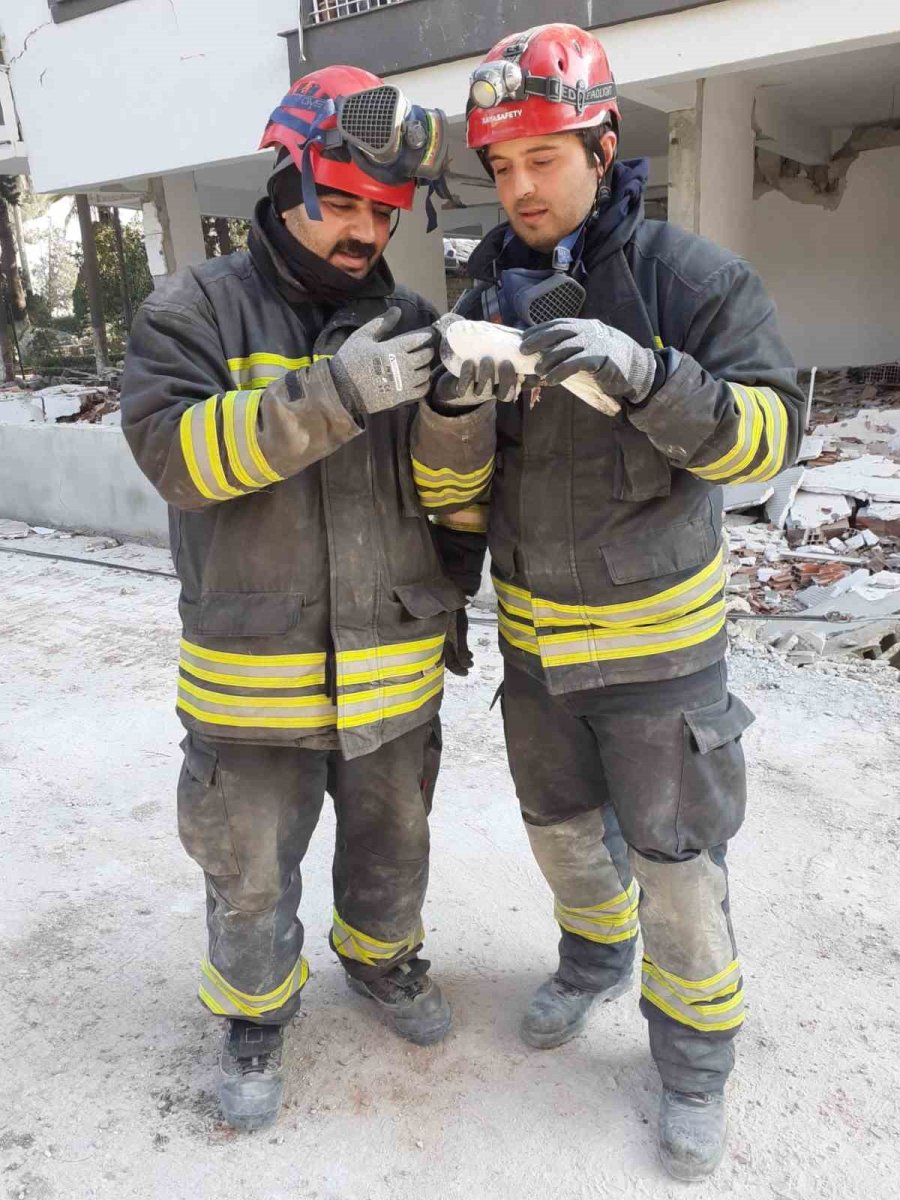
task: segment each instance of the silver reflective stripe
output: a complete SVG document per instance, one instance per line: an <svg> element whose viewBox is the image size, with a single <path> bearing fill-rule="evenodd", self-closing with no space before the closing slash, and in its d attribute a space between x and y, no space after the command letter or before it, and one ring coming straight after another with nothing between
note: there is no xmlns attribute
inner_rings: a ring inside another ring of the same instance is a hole
<svg viewBox="0 0 900 1200"><path fill-rule="evenodd" d="M695 986L684 980L677 983L645 957L642 974L642 995L651 1003L675 1021L702 1032L722 1031L735 1028L743 1022L745 1015L744 993L740 985L740 969L736 962L722 973L714 987L710 981L700 981Z"/></svg>
<svg viewBox="0 0 900 1200"><path fill-rule="evenodd" d="M763 481L771 479L783 468L787 437L787 411L779 396L771 388L753 389L756 401L765 413L765 418L767 453L758 468L743 478L747 482Z"/></svg>
<svg viewBox="0 0 900 1200"><path fill-rule="evenodd" d="M540 650L537 638L532 627L523 625L508 618L502 609L498 609L498 623L501 636L509 643L515 647L533 655L540 656Z"/></svg>
<svg viewBox="0 0 900 1200"><path fill-rule="evenodd" d="M202 721L209 723L239 727L306 728L326 728L334 725L337 718L337 710L326 695L314 695L294 698L243 696L226 696L197 688L182 677L179 681L177 707Z"/></svg>
<svg viewBox="0 0 900 1200"><path fill-rule="evenodd" d="M197 489L206 499L225 500L245 494L244 490L231 485L225 475L220 452L217 422L218 396L214 396L203 402L192 405L183 413L180 422L180 440L182 452L189 474Z"/></svg>
<svg viewBox="0 0 900 1200"><path fill-rule="evenodd" d="M610 636L600 631L543 636L539 638L543 666L547 667L669 652L696 644L712 636L725 625L724 600L688 617L669 622L660 628L636 629L627 634Z"/></svg>
<svg viewBox="0 0 900 1200"><path fill-rule="evenodd" d="M441 657L446 636L442 634L431 638L382 646L370 649L341 651L337 652L337 683L342 686L411 674L435 665Z"/></svg>
<svg viewBox="0 0 900 1200"><path fill-rule="evenodd" d="M736 442L728 452L708 464L699 464L689 468L691 472L701 478L712 481L738 477L755 458L758 452L763 430L762 413L750 389L738 384L727 382L738 407L739 421Z"/></svg>
<svg viewBox="0 0 900 1200"><path fill-rule="evenodd" d="M229 359L228 364L236 388L262 388L292 370L311 366L312 357L289 358L277 354L257 353L243 358Z"/></svg>
<svg viewBox="0 0 900 1200"><path fill-rule="evenodd" d="M653 597L629 603L605 606L588 606L564 605L535 597L531 601L535 623L537 627L594 624L600 627L621 625L636 626L657 621L662 617L674 617L687 612L712 598L723 587L725 580L724 553L721 547L714 559L697 574L684 582Z"/></svg>
<svg viewBox="0 0 900 1200"><path fill-rule="evenodd" d="M569 932L598 943L611 944L636 938L638 930L638 895L636 885L632 882L628 889L610 900L594 906L583 908L565 906L556 898L554 912L557 922Z"/></svg>
<svg viewBox="0 0 900 1200"><path fill-rule="evenodd" d="M442 664L422 678L410 683L363 689L356 692L338 692L338 727L344 729L395 717L415 710L440 693L443 687L444 668Z"/></svg>
<svg viewBox="0 0 900 1200"><path fill-rule="evenodd" d="M250 488L261 488L270 483L280 481L283 477L274 471L263 454L259 444L257 425L261 396L259 392L229 392L223 398L223 429L230 467L236 479Z"/></svg>
<svg viewBox="0 0 900 1200"><path fill-rule="evenodd" d="M281 985L269 993L254 995L243 992L229 984L207 958L202 962L199 995L204 1004L215 1014L237 1017L254 1017L280 1008L305 985L308 978L308 964L301 955Z"/></svg>
<svg viewBox="0 0 900 1200"><path fill-rule="evenodd" d="M181 640L180 665L187 671L205 680L236 686L247 686L282 689L307 687L325 682L325 653L290 656L257 656L215 653Z"/></svg>
<svg viewBox="0 0 900 1200"><path fill-rule="evenodd" d="M341 956L369 965L373 965L393 959L412 950L424 940L424 928L420 922L415 932L400 940L393 942L386 942L370 937L346 923L335 910L333 914L332 939L336 950Z"/></svg>

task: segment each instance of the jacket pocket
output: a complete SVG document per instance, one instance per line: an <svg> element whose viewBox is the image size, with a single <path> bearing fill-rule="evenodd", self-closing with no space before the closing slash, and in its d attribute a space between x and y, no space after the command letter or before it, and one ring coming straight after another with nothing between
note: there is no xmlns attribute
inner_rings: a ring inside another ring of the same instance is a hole
<svg viewBox="0 0 900 1200"><path fill-rule="evenodd" d="M465 595L456 585L446 578L437 578L429 580L394 587L394 596L410 616L421 620L435 617L442 613L450 613L465 607L466 601Z"/></svg>
<svg viewBox="0 0 900 1200"><path fill-rule="evenodd" d="M625 584L663 577L707 565L717 550L716 533L709 517L703 516L682 524L649 531L644 536L618 540L601 546L601 551L613 583Z"/></svg>
<svg viewBox="0 0 900 1200"><path fill-rule="evenodd" d="M641 502L670 495L671 489L671 467L664 455L655 448L649 438L624 420L614 426L615 452L612 493L614 499L632 502Z"/></svg>
<svg viewBox="0 0 900 1200"><path fill-rule="evenodd" d="M296 626L305 599L301 594L289 592L206 592L201 598L197 607L197 632L223 637L266 636L284 635Z"/></svg>
<svg viewBox="0 0 900 1200"><path fill-rule="evenodd" d="M216 749L190 732L181 743L184 759L177 789L178 831L181 842L189 856L208 874L216 876L239 876L240 871L228 822L228 816L218 768L218 757Z"/></svg>
<svg viewBox="0 0 900 1200"><path fill-rule="evenodd" d="M737 696L727 693L724 698L704 708L684 712L685 731L684 762L676 827L678 852L708 849L725 843L735 835L743 822L746 805L746 778L741 736L755 718L750 709Z"/></svg>

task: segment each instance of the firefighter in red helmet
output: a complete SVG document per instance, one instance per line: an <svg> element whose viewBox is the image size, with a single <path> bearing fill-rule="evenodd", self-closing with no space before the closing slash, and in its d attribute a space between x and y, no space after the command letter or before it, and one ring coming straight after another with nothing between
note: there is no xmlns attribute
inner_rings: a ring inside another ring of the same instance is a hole
<svg viewBox="0 0 900 1200"><path fill-rule="evenodd" d="M396 285L383 257L398 209L411 209L417 184L438 187L446 149L443 115L408 103L401 91L354 67L330 67L299 79L272 114L261 144L278 152L267 195L257 206L247 250L177 273L145 301L131 334L122 392L123 429L138 463L170 505L173 553L181 584L181 640L177 710L186 730L178 792L178 829L186 850L205 872L209 945L201 970L200 999L226 1022L219 1095L225 1120L242 1130L271 1124L281 1106L283 1037L308 975L299 910L302 861L328 789L337 817L331 943L353 989L376 1001L401 1036L423 1045L445 1036L451 1012L420 953L429 846L428 816L440 749L439 711L445 666L465 672L447 641L466 599L443 572L431 525L416 502L408 448L414 405L429 389L435 311L423 298Z"/></svg>
<svg viewBox="0 0 900 1200"><path fill-rule="evenodd" d="M487 235L468 261L474 285L455 313L521 330L521 351L535 356L534 375L522 386L509 365L487 358L441 377L413 429L413 451L424 501L436 472L481 483L434 506L437 516L478 559L486 532L499 608L500 643L505 661L503 708L508 757L532 851L552 891L561 934L558 968L530 999L521 1028L526 1043L547 1049L565 1043L583 1028L591 1011L629 990L639 929L644 937L640 1002L663 1087L657 1140L664 1165L676 1178L697 1179L714 1170L724 1151L724 1086L733 1064L734 1038L745 1016L742 975L730 918L725 852L743 820L746 782L740 737L753 715L726 687L722 483L769 480L794 461L802 429L803 399L769 299L753 270L736 255L664 222L644 220L647 160L617 161L619 110L607 55L589 32L554 23L509 36L493 48L471 77L467 137L493 179L509 221ZM562 385L571 380L608 397L601 412Z"/></svg>

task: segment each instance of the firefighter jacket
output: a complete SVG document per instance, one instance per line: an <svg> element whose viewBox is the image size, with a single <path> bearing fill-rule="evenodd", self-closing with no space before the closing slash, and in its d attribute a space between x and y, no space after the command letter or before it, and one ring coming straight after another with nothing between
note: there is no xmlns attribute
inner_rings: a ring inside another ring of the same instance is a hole
<svg viewBox="0 0 900 1200"><path fill-rule="evenodd" d="M464 597L444 574L411 474L409 438L415 405L368 417L351 412L335 383L328 361L351 331L396 304L403 312L397 333L429 325L436 315L425 300L395 285L385 264L371 274L372 287L326 315L292 276L258 222L251 233L251 248L180 272L151 295L140 310L131 334L122 390L123 429L138 463L169 505L172 554L181 584L180 611L183 626L177 706L183 724L207 738L338 747L349 760L433 718L441 700L448 615L464 605Z"/></svg>
<svg viewBox="0 0 900 1200"><path fill-rule="evenodd" d="M413 431L414 474L424 506L461 535L487 526L503 655L556 693L688 675L716 662L725 650L725 551L722 534L722 484L769 480L795 460L801 435L803 403L790 356L778 333L773 304L748 264L732 253L667 223L644 220L642 202L610 233L588 242L585 317L598 319L627 333L646 348L679 350L660 386L644 403L604 417L561 386L523 394L516 402L497 406L492 402L458 416L443 415L422 404ZM475 280L490 280L506 226L489 233L469 261ZM480 317L480 282L456 307L462 315Z"/></svg>

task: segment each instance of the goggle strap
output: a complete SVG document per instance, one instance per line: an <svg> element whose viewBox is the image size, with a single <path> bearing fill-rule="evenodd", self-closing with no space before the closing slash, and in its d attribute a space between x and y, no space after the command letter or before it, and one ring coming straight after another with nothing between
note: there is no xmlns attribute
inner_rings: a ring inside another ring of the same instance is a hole
<svg viewBox="0 0 900 1200"><path fill-rule="evenodd" d="M322 214L316 190L316 184L311 159L311 152L314 141L308 141L303 149L301 172L303 202L310 220L322 221Z"/></svg>

